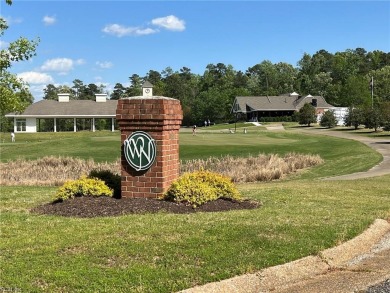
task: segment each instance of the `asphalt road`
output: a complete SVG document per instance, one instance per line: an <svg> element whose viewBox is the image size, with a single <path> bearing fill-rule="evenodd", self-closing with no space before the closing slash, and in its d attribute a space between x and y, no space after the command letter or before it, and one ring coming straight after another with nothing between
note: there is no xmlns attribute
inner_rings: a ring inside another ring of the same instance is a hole
<svg viewBox="0 0 390 293"><path fill-rule="evenodd" d="M369 170L365 172L361 172L339 176L324 178L324 180L350 180L373 177L385 175L390 174L390 135L387 137L377 138L373 138L367 137L360 135L347 133L344 131L328 129L301 128L300 128L298 131L301 131L305 133L310 133L314 134L325 135L359 141L367 145L380 153L383 157L383 161Z"/></svg>

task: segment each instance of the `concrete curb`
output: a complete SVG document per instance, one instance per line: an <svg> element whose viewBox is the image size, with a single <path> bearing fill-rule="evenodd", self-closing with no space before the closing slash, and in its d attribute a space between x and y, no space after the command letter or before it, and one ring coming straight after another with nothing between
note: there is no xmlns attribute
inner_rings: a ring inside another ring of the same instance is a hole
<svg viewBox="0 0 390 293"><path fill-rule="evenodd" d="M340 245L336 247L325 250L319 255L332 267L340 267L344 266L352 259L358 256L368 252L375 244L379 242L384 235L388 232L390 232L390 223L385 220L376 219L368 229L361 234L351 240Z"/></svg>
<svg viewBox="0 0 390 293"><path fill-rule="evenodd" d="M223 293L230 292L234 293L265 292L273 292L284 289L293 284L317 277L323 275L336 268L341 269L349 264L347 263L360 255L367 253L388 233L390 233L390 223L385 220L377 219L369 228L360 235L336 247L328 249L322 252L317 256L310 256L285 264L264 269L256 273L239 276L229 279L211 283L180 291L182 293Z"/></svg>

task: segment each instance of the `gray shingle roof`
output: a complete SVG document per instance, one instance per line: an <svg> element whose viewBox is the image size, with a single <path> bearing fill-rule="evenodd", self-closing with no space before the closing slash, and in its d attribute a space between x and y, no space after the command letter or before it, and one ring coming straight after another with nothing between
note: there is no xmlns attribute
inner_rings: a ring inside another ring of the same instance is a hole
<svg viewBox="0 0 390 293"><path fill-rule="evenodd" d="M115 118L116 114L116 110L118 101L116 100L108 100L105 102L98 102L90 100L71 100L68 102L60 102L53 100L42 100L28 106L24 112L20 114L11 113L5 116L10 117L18 116L16 117L87 117L110 117Z"/></svg>
<svg viewBox="0 0 390 293"><path fill-rule="evenodd" d="M317 108L329 108L334 106L328 104L322 96L312 96L300 97L288 95L281 95L279 96L237 96L234 103L233 107L232 112L234 112L234 106L238 105L237 113L238 112L244 113L254 111L291 111L298 110L306 103L312 103L313 98L317 100Z"/></svg>
<svg viewBox="0 0 390 293"><path fill-rule="evenodd" d="M149 81L145 81L142 86L142 88L147 87L153 87L153 86Z"/></svg>
<svg viewBox="0 0 390 293"><path fill-rule="evenodd" d="M296 102L296 106L298 110L302 107L303 107L305 103L311 103L313 99L316 99L317 101L317 108L328 108L335 107L325 101L324 97L320 96L305 96L307 97L302 97L297 100Z"/></svg>

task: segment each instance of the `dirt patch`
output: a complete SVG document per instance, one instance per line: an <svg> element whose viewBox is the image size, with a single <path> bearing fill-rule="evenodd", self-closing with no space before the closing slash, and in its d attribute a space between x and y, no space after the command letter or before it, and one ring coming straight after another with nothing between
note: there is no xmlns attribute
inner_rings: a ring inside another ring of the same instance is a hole
<svg viewBox="0 0 390 293"><path fill-rule="evenodd" d="M76 198L60 202L49 203L33 208L30 212L41 214L56 215L68 217L78 217L87 218L96 217L117 216L129 214L140 214L164 212L169 213L184 214L200 212L217 212L233 210L250 209L256 209L262 205L258 202L250 200L237 201L229 199L221 199L203 204L202 206L195 208L186 205L157 199L141 198L126 198L116 199L109 197L76 197Z"/></svg>

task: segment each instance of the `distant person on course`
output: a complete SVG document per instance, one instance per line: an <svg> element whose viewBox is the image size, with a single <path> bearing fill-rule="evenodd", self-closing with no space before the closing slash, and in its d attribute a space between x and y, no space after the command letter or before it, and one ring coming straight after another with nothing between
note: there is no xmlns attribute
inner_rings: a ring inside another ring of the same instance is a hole
<svg viewBox="0 0 390 293"><path fill-rule="evenodd" d="M196 125L193 126L192 134L195 135L196 135Z"/></svg>
<svg viewBox="0 0 390 293"><path fill-rule="evenodd" d="M11 142L15 142L15 136L14 132L11 132Z"/></svg>

